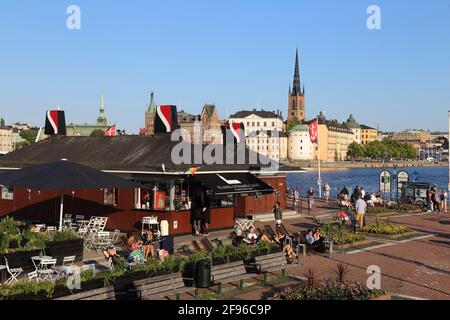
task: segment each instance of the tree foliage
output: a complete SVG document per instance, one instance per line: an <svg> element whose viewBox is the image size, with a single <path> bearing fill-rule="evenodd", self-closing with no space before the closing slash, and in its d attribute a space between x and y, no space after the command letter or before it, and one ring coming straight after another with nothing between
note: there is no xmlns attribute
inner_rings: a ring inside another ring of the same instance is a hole
<svg viewBox="0 0 450 320"><path fill-rule="evenodd" d="M21 138L24 139L31 144L35 143L36 138L38 133L38 131L34 130L22 130L20 133Z"/></svg>
<svg viewBox="0 0 450 320"><path fill-rule="evenodd" d="M413 145L409 143L404 143L394 140L386 138L382 141L374 141L369 143L365 145L360 145L355 142L350 145L348 151L347 156L351 158L364 158L362 157L373 159L413 159L417 157L417 152Z"/></svg>
<svg viewBox="0 0 450 320"><path fill-rule="evenodd" d="M4 128L6 125L5 121L2 117L0 120L0 128Z"/></svg>
<svg viewBox="0 0 450 320"><path fill-rule="evenodd" d="M97 130L93 130L90 135L92 137L99 137L104 136L105 132L104 131L100 129L95 129Z"/></svg>
<svg viewBox="0 0 450 320"><path fill-rule="evenodd" d="M288 132L293 128L296 126L301 124L301 121L296 117L294 117L290 120L289 121L287 125L287 130Z"/></svg>

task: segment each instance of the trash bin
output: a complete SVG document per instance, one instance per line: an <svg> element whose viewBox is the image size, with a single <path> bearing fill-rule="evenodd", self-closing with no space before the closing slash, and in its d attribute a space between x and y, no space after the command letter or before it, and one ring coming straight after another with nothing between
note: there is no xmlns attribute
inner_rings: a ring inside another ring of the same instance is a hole
<svg viewBox="0 0 450 320"><path fill-rule="evenodd" d="M169 234L169 224L167 220L163 220L163 222L162 220L160 224L161 232L161 236L168 236Z"/></svg>
<svg viewBox="0 0 450 320"><path fill-rule="evenodd" d="M200 260L196 262L195 267L195 272L194 276L195 286L198 288L206 288L211 287L212 283L211 282L211 264L210 260L204 259L205 260Z"/></svg>

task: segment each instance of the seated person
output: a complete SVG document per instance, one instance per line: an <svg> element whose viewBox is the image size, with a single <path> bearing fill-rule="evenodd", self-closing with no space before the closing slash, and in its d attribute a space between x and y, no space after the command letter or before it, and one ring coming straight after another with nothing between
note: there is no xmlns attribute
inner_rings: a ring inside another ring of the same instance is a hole
<svg viewBox="0 0 450 320"><path fill-rule="evenodd" d="M142 262L143 258L143 253L138 244L137 243L133 243L131 246L131 252L129 255L128 260L131 262Z"/></svg>
<svg viewBox="0 0 450 320"><path fill-rule="evenodd" d="M324 240L321 236L320 234L320 230L316 229L314 232L311 228L307 232L306 239L308 243L314 250L318 252L323 253L326 251Z"/></svg>
<svg viewBox="0 0 450 320"><path fill-rule="evenodd" d="M375 202L376 204L378 200L377 199L374 192L372 192L370 196L370 199L366 201L368 205L372 207L372 208L375 207Z"/></svg>
<svg viewBox="0 0 450 320"><path fill-rule="evenodd" d="M249 245L256 245L258 238L258 236L254 227L251 227L247 236L243 241Z"/></svg>
<svg viewBox="0 0 450 320"><path fill-rule="evenodd" d="M277 231L275 236L274 240L277 244L282 245L284 242L286 237L287 236L283 235Z"/></svg>
<svg viewBox="0 0 450 320"><path fill-rule="evenodd" d="M170 256L169 252L166 250L162 249L158 249L157 253L159 260L164 261L165 259L166 258Z"/></svg>
<svg viewBox="0 0 450 320"><path fill-rule="evenodd" d="M374 203L376 204L380 204L378 205L383 206L383 201L382 196L380 191L379 191L376 196L377 202Z"/></svg>
<svg viewBox="0 0 450 320"><path fill-rule="evenodd" d="M103 251L103 253L105 257L110 263L113 268L119 267L120 268L126 268L128 267L127 263L123 258L118 255L117 254L116 248L113 246L107 246Z"/></svg>
<svg viewBox="0 0 450 320"><path fill-rule="evenodd" d="M262 242L266 242L273 243L274 241L269 238L266 234L262 234L260 237L259 241Z"/></svg>
<svg viewBox="0 0 450 320"><path fill-rule="evenodd" d="M235 233L236 235L233 242L235 246L240 246L244 239L243 233L241 229L238 229Z"/></svg>
<svg viewBox="0 0 450 320"><path fill-rule="evenodd" d="M144 259L148 260L148 256L154 256L155 254L154 246L153 241L153 233L150 231L149 231L143 234L143 246L142 246L144 253Z"/></svg>
<svg viewBox="0 0 450 320"><path fill-rule="evenodd" d="M287 260L289 264L293 263L294 260L298 258L298 256L289 244L288 244L283 247L283 252L285 253Z"/></svg>

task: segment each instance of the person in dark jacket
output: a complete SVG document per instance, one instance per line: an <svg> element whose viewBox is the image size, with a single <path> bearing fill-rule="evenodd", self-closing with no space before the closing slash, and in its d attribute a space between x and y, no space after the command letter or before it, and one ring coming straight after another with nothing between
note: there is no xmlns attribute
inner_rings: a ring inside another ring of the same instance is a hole
<svg viewBox="0 0 450 320"><path fill-rule="evenodd" d="M200 233L204 235L209 235L208 226L211 222L210 207L210 202L205 190L204 189L201 193L201 216L200 218L201 222Z"/></svg>
<svg viewBox="0 0 450 320"><path fill-rule="evenodd" d="M277 226L282 224L282 210L280 206L280 202L278 201L274 204L273 211L272 211L274 214L275 222Z"/></svg>
<svg viewBox="0 0 450 320"><path fill-rule="evenodd" d="M191 204L191 209L190 222L192 226L192 233L194 236L200 234L201 225L202 211L203 210L201 193L198 189L194 194Z"/></svg>

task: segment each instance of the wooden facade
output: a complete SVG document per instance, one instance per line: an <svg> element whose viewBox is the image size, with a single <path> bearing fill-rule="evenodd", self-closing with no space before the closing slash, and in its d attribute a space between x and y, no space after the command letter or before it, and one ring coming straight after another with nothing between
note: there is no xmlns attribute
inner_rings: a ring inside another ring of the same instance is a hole
<svg viewBox="0 0 450 320"><path fill-rule="evenodd" d="M104 192L101 188L93 190L64 190L64 213L69 213L75 215L83 215L88 219L92 216L103 216L108 217L107 230L119 229L123 231L131 231L142 228L140 222L145 216L157 216L159 221L165 220L169 221L169 231L171 235L179 235L191 233L190 211L156 211L135 209L135 189L118 189L118 200L116 206L104 205ZM61 191L39 191L20 188L14 188L14 198L10 200L0 199L0 217L8 215L17 219L22 219L34 222L41 222L51 225L57 225L59 220L60 198ZM244 217L249 214L270 212L275 202L280 200L282 208L285 208L286 182L286 176L278 176L258 177L274 188L274 193L257 197L253 195L245 197L236 197L236 207L212 208L210 230L233 228L236 217Z"/></svg>

